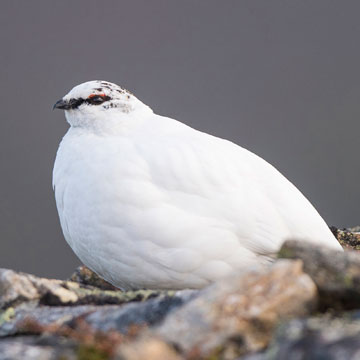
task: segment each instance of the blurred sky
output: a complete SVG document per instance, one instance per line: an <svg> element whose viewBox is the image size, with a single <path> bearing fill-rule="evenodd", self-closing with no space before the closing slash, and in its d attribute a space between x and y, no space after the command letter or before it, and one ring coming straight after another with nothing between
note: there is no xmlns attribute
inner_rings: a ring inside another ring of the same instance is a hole
<svg viewBox="0 0 360 360"><path fill-rule="evenodd" d="M100 79L117 83L129 89L158 113L178 119L200 130L229 139L253 151L273 164L307 196L329 224L341 227L360 224L359 160L360 108L360 35L360 1L302 0L225 0L181 0L84 1L13 0L2 2L0 16L0 98L1 110L0 133L0 266L47 276L67 277L79 262L64 240L59 225L51 183L52 168L58 144L67 129L63 112L52 112L52 105L74 86L87 80Z"/></svg>

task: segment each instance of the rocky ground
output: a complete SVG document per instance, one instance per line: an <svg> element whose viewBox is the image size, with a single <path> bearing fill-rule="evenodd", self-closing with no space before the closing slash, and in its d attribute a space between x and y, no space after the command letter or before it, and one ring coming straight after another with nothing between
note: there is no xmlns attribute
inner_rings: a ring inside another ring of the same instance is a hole
<svg viewBox="0 0 360 360"><path fill-rule="evenodd" d="M146 291L122 292L99 278L87 268L81 266L67 281L46 279L5 269L0 269L0 360L23 359L95 360L110 359L128 360L233 359L259 360L278 359L290 360L313 359L360 359L360 251L360 227L346 231L332 228L333 233L347 251L342 253L293 241L287 241L279 252L277 260L268 268L254 268L245 273L235 274L221 282L199 291Z"/></svg>

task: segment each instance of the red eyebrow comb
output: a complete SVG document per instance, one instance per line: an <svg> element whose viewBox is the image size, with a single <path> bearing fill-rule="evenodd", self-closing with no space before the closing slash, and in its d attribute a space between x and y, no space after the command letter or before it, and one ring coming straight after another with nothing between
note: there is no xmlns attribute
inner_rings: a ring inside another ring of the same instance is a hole
<svg viewBox="0 0 360 360"><path fill-rule="evenodd" d="M92 94L88 96L88 98L92 98L96 96L106 97L105 96L105 94L103 93L99 94Z"/></svg>

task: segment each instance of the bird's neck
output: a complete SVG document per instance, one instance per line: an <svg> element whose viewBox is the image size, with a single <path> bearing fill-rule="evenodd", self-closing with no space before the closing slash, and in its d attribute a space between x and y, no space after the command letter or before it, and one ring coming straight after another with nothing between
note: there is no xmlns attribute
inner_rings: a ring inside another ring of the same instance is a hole
<svg viewBox="0 0 360 360"><path fill-rule="evenodd" d="M125 135L127 134L154 113L149 107L144 105L144 106L136 108L129 112L123 112L116 109L113 111L109 110L98 114L77 114L74 116L67 116L67 119L72 128L78 132L93 134L101 136L115 135Z"/></svg>

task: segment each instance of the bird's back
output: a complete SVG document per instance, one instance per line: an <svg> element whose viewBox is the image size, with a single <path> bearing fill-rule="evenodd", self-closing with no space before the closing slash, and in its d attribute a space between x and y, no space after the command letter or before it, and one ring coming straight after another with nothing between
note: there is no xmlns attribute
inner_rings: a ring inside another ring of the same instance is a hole
<svg viewBox="0 0 360 360"><path fill-rule="evenodd" d="M265 238L272 238L268 247L272 249L288 237L321 243L330 247L341 248L324 221L312 205L297 188L270 164L258 156L232 142L197 131L171 119L161 117L157 117L158 127L163 128L164 122L172 123L168 131L151 144L151 152L146 149L149 145L145 144L144 148L139 145L143 156L149 163L153 178L161 187L174 189L174 194L177 190L187 195L203 196L205 203L211 199L215 212L223 211L223 217L238 225L238 233L258 233L263 232L264 241L260 245L266 253L267 247ZM257 224L252 223L257 218ZM252 230L251 225L256 225ZM246 224L250 226L248 230Z"/></svg>

